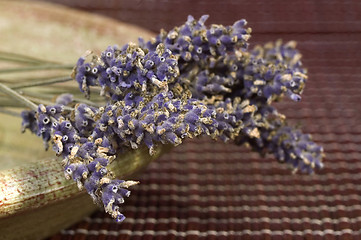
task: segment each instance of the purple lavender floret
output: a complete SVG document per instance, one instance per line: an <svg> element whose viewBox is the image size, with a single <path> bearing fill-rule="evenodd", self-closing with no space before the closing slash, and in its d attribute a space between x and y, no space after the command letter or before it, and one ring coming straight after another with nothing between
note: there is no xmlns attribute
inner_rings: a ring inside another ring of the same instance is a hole
<svg viewBox="0 0 361 240"><path fill-rule="evenodd" d="M37 120L35 114L36 116L36 112L31 110L25 110L21 112L22 122L22 132L25 132L26 129L28 129L33 133L37 133L38 129Z"/></svg>
<svg viewBox="0 0 361 240"><path fill-rule="evenodd" d="M97 110L95 107L89 106L85 104L80 104L75 106L76 111L75 112L74 127L78 130L80 135L84 137L88 137L91 133L94 127L95 123L94 119L95 113Z"/></svg>
<svg viewBox="0 0 361 240"><path fill-rule="evenodd" d="M73 100L73 95L68 93L64 93L64 94L59 95L56 99L55 103L57 104L66 106L73 102L74 98Z"/></svg>
<svg viewBox="0 0 361 240"><path fill-rule="evenodd" d="M67 120L66 121L62 121L61 123L57 122L53 123L52 129L54 138L53 139L54 144L53 145L53 149L56 153L58 155L62 155L62 157L66 157L70 154L72 149L79 138L79 136L77 130L73 127L71 122Z"/></svg>
<svg viewBox="0 0 361 240"><path fill-rule="evenodd" d="M56 126L56 121L61 115L63 111L63 106L61 105L48 106L46 107L43 105L39 105L37 112L33 111L24 111L20 114L23 120L22 123L22 129L24 132L27 127L32 133L35 133L43 138L44 145L47 150L48 144L51 138L51 130L54 123Z"/></svg>
<svg viewBox="0 0 361 240"><path fill-rule="evenodd" d="M90 91L89 90L89 86L95 86L96 84L98 71L97 66L92 65L89 63L85 63L85 60L86 56L80 58L79 59L76 65L77 73L75 77L76 81L78 82L80 91L85 93L86 96L89 96Z"/></svg>
<svg viewBox="0 0 361 240"><path fill-rule="evenodd" d="M109 213L112 217L116 219L117 222L122 222L125 218L125 216L119 212L119 205L123 203L125 197L129 197L130 193L130 191L124 188L127 188L132 185L137 184L137 182L118 180L112 180L111 182L102 186L102 203L104 206L105 211Z"/></svg>

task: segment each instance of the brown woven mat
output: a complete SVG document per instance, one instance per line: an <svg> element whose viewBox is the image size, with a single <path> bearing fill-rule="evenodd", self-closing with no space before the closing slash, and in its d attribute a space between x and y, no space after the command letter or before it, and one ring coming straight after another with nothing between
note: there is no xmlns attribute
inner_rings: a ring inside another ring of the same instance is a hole
<svg viewBox="0 0 361 240"><path fill-rule="evenodd" d="M297 1L283 6L281 1L268 1L269 5L241 1L235 5L212 1L200 1L190 13L198 14L203 4L204 12L213 13L212 23L225 17L229 23L241 17L248 18L250 25L257 31L249 42L256 43L279 39L296 40L303 55L303 63L309 70L309 79L301 103L286 102L278 105L280 112L286 114L293 124L302 123L304 132L312 133L315 141L324 146L326 154L325 168L314 175L292 175L287 166L278 164L272 156L263 158L245 148L211 141L206 138L188 141L154 163L139 177L140 185L133 188L132 195L124 204L122 211L128 218L119 225L100 211L49 239L65 239L262 239L361 239L361 51L361 3L357 1ZM158 4L153 1L139 2L140 6L157 9L163 4L162 11L145 12L139 7L133 7L129 4L118 5L108 14L124 20L123 12L127 9L143 15L134 16L128 12L130 22L158 29L162 16L167 27L181 23L187 14L187 6L195 1L187 1L184 5L166 0ZM109 1L105 8L83 1L67 1L68 5L103 13L109 10L114 1ZM225 14L225 9L229 9L231 14ZM167 15L164 9L170 9ZM220 13L214 11L218 7ZM175 13L177 5L179 12ZM174 18L169 17L174 12Z"/></svg>

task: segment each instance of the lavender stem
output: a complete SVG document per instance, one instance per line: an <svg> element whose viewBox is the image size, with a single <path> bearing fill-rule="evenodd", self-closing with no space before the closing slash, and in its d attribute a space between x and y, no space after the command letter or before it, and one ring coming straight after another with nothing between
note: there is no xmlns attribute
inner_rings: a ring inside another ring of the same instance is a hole
<svg viewBox="0 0 361 240"><path fill-rule="evenodd" d="M5 85L0 83L0 91L4 92L7 95L11 97L18 102L19 102L33 110L37 111L37 105L35 104L31 101L26 98L10 88Z"/></svg>

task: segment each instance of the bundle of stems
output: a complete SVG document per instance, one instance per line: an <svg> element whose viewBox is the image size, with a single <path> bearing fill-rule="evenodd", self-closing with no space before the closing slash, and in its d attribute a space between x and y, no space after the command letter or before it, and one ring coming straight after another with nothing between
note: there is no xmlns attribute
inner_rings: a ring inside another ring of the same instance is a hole
<svg viewBox="0 0 361 240"><path fill-rule="evenodd" d="M92 106L97 106L103 102L103 99L95 97L91 101L83 98L83 95L79 92L78 87L74 84L68 82L74 79L70 76L75 64L65 64L36 58L25 55L8 52L0 51L0 67L0 82L0 111L1 113L19 116L19 111L27 107L32 109L37 108L38 104L50 105L54 104L54 97L66 92L74 95L74 101L85 103Z"/></svg>

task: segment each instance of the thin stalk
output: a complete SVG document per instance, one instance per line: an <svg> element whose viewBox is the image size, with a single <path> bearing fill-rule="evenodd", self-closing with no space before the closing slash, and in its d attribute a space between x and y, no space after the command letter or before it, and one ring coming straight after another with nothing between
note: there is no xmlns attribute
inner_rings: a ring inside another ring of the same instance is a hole
<svg viewBox="0 0 361 240"><path fill-rule="evenodd" d="M20 117L20 114L18 112L12 111L8 109L0 107L0 113L6 114L11 116Z"/></svg>
<svg viewBox="0 0 361 240"><path fill-rule="evenodd" d="M42 76L38 76L30 74L28 75L30 76L22 76L21 79L21 83L33 82L34 81L43 81L56 78L64 77L71 76L69 75L58 75L60 74L52 75ZM0 81L1 81L14 84L15 81L15 84L20 84L19 82L19 78L12 78L8 79L2 78Z"/></svg>
<svg viewBox="0 0 361 240"><path fill-rule="evenodd" d="M56 103L47 100L34 97L28 96L25 97L30 100L39 104L49 105L53 105ZM67 110L71 111L75 109L72 108L67 106L64 106L64 109Z"/></svg>
<svg viewBox="0 0 361 240"><path fill-rule="evenodd" d="M48 100L43 99L27 95L24 95L26 98L35 103L39 104L50 105L54 105L54 103Z"/></svg>
<svg viewBox="0 0 361 240"><path fill-rule="evenodd" d="M49 64L59 64L59 63L52 61L44 60L33 57L28 56L26 55L14 53L8 52L0 51L0 57L2 57L16 59L22 60L35 63L42 64L48 63Z"/></svg>
<svg viewBox="0 0 361 240"><path fill-rule="evenodd" d="M19 67L16 68L0 69L0 74L18 72L36 71L39 70L49 70L62 69L66 69L70 70L73 69L74 65L62 65L64 64L58 65L50 65L49 64L45 65L33 66L19 68Z"/></svg>
<svg viewBox="0 0 361 240"><path fill-rule="evenodd" d="M6 84L11 83L11 80L7 79L0 79L0 83L2 83Z"/></svg>
<svg viewBox="0 0 361 240"><path fill-rule="evenodd" d="M37 110L37 105L33 103L33 102L21 95L15 91L8 87L3 84L0 83L0 91L4 92L7 95L11 97L15 100L23 104L23 105L28 107L33 110Z"/></svg>
<svg viewBox="0 0 361 240"><path fill-rule="evenodd" d="M54 88L48 88L50 89L42 88L40 92L39 90L41 89L34 89L34 91L30 89L22 91L20 92L24 95L37 98L40 99L53 99L54 95L58 95L62 93L58 91L57 92L51 91L46 91L49 90L54 90ZM105 105L100 101L103 99L97 99L99 100L95 102L84 98L80 98L75 96L79 91L73 87L71 88L61 88L64 89L66 93L67 92L73 94L73 100L76 102L80 103L84 103L91 106L98 107ZM44 90L45 92L42 91Z"/></svg>
<svg viewBox="0 0 361 240"><path fill-rule="evenodd" d="M35 91L29 90L19 91L20 94L27 97L31 97L35 99L49 99L53 100L55 96L56 96L62 93L62 92L53 93L43 92L44 89L37 89L37 88L33 90ZM46 101L50 102L52 101L48 100ZM53 102L52 104L54 104Z"/></svg>
<svg viewBox="0 0 361 240"><path fill-rule="evenodd" d="M12 85L11 86L12 90L19 89L33 87L38 86L49 85L51 84L65 82L73 80L71 77L61 77L57 78L47 79L45 80L33 81L26 83L20 83Z"/></svg>
<svg viewBox="0 0 361 240"><path fill-rule="evenodd" d="M43 63L31 61L24 59L18 59L9 57L1 56L0 54L0 60L3 61L8 62L12 62L25 64L29 64L36 65L41 64Z"/></svg>
<svg viewBox="0 0 361 240"><path fill-rule="evenodd" d="M9 96L1 96L0 99L0 107L7 108L9 107L14 108L24 108L24 105L18 102L13 100L14 99L7 97Z"/></svg>
<svg viewBox="0 0 361 240"><path fill-rule="evenodd" d="M101 105L86 99L82 99L74 97L73 96L73 100L76 102L80 103L84 103L88 105L96 107L100 107Z"/></svg>

